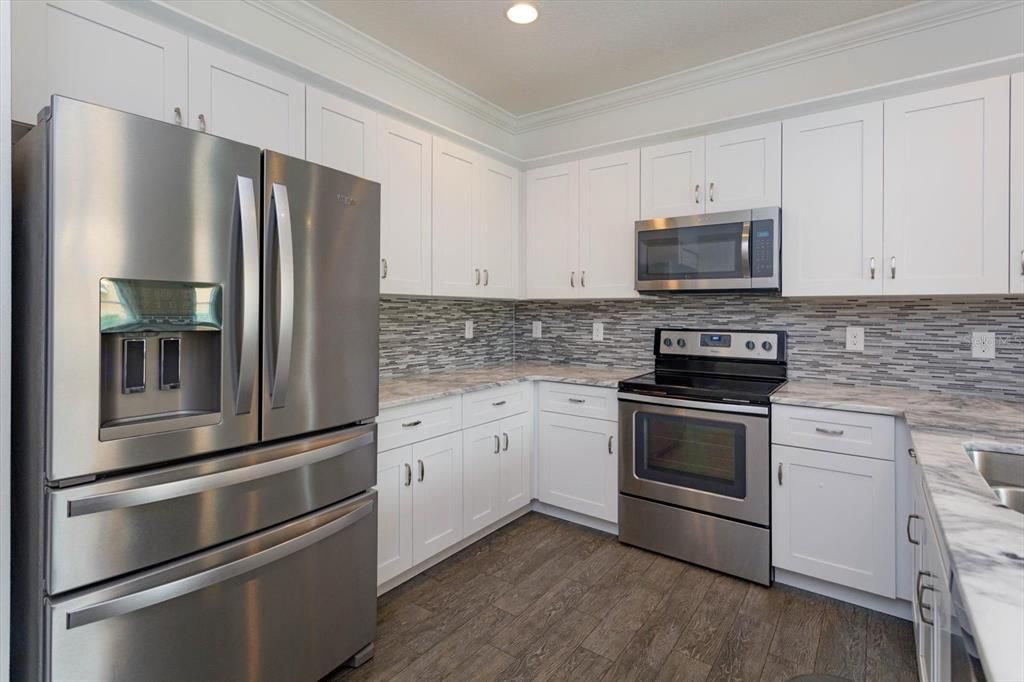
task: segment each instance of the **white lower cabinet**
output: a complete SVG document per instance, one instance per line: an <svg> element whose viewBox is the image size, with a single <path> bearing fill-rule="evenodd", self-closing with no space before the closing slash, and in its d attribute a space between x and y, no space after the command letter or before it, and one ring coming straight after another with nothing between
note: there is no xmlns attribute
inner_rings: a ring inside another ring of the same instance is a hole
<svg viewBox="0 0 1024 682"><path fill-rule="evenodd" d="M385 582L412 567L412 515L413 483L411 455L412 445L378 453L377 488L378 494L378 557L377 576L378 584Z"/></svg>
<svg viewBox="0 0 1024 682"><path fill-rule="evenodd" d="M463 431L464 462L463 475L463 521L465 536L474 533L530 502L529 435L529 420L527 414L521 414L498 421L483 424Z"/></svg>
<svg viewBox="0 0 1024 682"><path fill-rule="evenodd" d="M777 567L891 598L895 597L895 499L894 462L773 444L772 548L773 564Z"/></svg>
<svg viewBox="0 0 1024 682"><path fill-rule="evenodd" d="M922 682L939 682L951 679L950 658L951 600L947 564L925 489L926 484L919 468L915 467L914 512L908 521L908 532L915 546L914 557L914 574L913 617L919 676Z"/></svg>
<svg viewBox="0 0 1024 682"><path fill-rule="evenodd" d="M539 419L539 446L540 454L539 499L546 503L608 521L617 523L618 462L617 423L608 421L541 411Z"/></svg>

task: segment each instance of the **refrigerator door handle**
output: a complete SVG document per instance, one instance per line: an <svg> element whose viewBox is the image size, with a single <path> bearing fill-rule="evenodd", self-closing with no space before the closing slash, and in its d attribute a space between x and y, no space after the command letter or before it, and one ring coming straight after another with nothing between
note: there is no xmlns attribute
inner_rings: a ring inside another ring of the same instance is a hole
<svg viewBox="0 0 1024 682"><path fill-rule="evenodd" d="M72 517L127 508L164 501L264 478L287 471L304 467L348 453L375 442L375 431L371 428L346 440L300 454L229 470L126 490L99 494L67 501L67 516Z"/></svg>
<svg viewBox="0 0 1024 682"><path fill-rule="evenodd" d="M287 187L275 182L272 187L271 205L271 216L276 234L278 263L277 287L278 287L277 341L272 348L272 376L270 389L271 409L284 407L289 383L294 311L294 266L291 219Z"/></svg>
<svg viewBox="0 0 1024 682"><path fill-rule="evenodd" d="M67 628L71 629L123 615L195 592L255 570L309 547L349 527L372 512L374 504L373 498L355 502L350 511L318 528L269 548L226 564L160 585L69 611L67 615Z"/></svg>
<svg viewBox="0 0 1024 682"><path fill-rule="evenodd" d="M242 251L241 271L242 303L242 319L240 339L237 348L237 370L235 404L235 414L245 414L250 412L257 371L259 332L259 240L254 185L252 178L237 176L236 195Z"/></svg>

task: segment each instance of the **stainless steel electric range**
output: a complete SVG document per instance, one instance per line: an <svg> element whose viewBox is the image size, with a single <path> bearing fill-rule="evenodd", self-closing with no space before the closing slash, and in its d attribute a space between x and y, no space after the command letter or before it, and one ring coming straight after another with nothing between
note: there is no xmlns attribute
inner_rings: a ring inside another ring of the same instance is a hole
<svg viewBox="0 0 1024 682"><path fill-rule="evenodd" d="M737 331L681 329L657 329L655 336L655 371L620 382L618 395L621 461L619 471L619 532L621 541L767 585L771 583L770 538L770 395L786 382L786 333L777 331Z"/></svg>

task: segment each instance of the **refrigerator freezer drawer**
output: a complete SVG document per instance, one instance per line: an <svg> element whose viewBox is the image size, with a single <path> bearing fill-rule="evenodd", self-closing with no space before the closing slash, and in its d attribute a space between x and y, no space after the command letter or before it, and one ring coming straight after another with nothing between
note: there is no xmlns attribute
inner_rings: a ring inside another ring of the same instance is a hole
<svg viewBox="0 0 1024 682"><path fill-rule="evenodd" d="M306 514L371 488L376 482L376 425L372 424L247 450L206 460L49 492L48 593L58 594L212 547Z"/></svg>
<svg viewBox="0 0 1024 682"><path fill-rule="evenodd" d="M245 539L87 593L52 601L48 609L49 642L47 677L54 680L288 680L318 680L373 640L375 633L376 491L371 492Z"/></svg>

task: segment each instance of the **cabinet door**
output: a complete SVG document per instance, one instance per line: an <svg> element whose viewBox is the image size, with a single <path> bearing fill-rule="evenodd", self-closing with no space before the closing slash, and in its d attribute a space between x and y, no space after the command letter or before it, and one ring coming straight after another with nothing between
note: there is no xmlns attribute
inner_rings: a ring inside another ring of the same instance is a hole
<svg viewBox="0 0 1024 682"><path fill-rule="evenodd" d="M706 137L706 179L708 184L705 208L707 213L738 210L781 205L781 123L772 123L713 135Z"/></svg>
<svg viewBox="0 0 1024 682"><path fill-rule="evenodd" d="M501 518L501 441L498 422L491 422L462 431L463 443L463 527L465 535L469 535L482 529Z"/></svg>
<svg viewBox="0 0 1024 682"><path fill-rule="evenodd" d="M378 116L378 170L381 183L381 294L415 294L426 295L431 293L431 157L432 139L429 134L384 116Z"/></svg>
<svg viewBox="0 0 1024 682"><path fill-rule="evenodd" d="M190 126L195 129L299 158L305 158L305 87L303 83L232 54L191 39L189 43L189 82Z"/></svg>
<svg viewBox="0 0 1024 682"><path fill-rule="evenodd" d="M895 597L895 490L893 462L778 445L773 445L772 547L773 564L781 568L891 598Z"/></svg>
<svg viewBox="0 0 1024 682"><path fill-rule="evenodd" d="M479 165L478 154L440 138L435 137L433 143L433 187L432 194L433 216L433 245L432 266L434 295L473 296L482 291L482 266L474 261L473 223L477 176Z"/></svg>
<svg viewBox="0 0 1024 682"><path fill-rule="evenodd" d="M185 36L104 2L90 0L74 2L50 0L44 2L17 2L11 3L13 30L12 119L35 125L40 108L48 105L50 94L58 94L169 122L184 122L188 115L188 50Z"/></svg>
<svg viewBox="0 0 1024 682"><path fill-rule="evenodd" d="M519 171L481 156L477 178L477 200L475 206L472 247L474 268L479 267L482 271L482 283L478 295L493 298L512 298L517 295L519 283Z"/></svg>
<svg viewBox="0 0 1024 682"><path fill-rule="evenodd" d="M914 563L914 590L912 602L914 628L919 676L922 682L931 682L936 679L934 672L934 645L935 637L932 608L921 603L923 581L932 579L931 561L935 537L928 508L927 498L923 488L925 484L920 469L915 467L914 504L914 514L911 534L915 540ZM927 598L924 604L932 604Z"/></svg>
<svg viewBox="0 0 1024 682"><path fill-rule="evenodd" d="M501 516L505 516L528 504L531 499L531 428L532 416L529 412L502 420L499 425L501 441L500 464L500 486Z"/></svg>
<svg viewBox="0 0 1024 682"><path fill-rule="evenodd" d="M377 483L378 499L378 542L377 583L381 584L410 568L413 564L412 490L411 445L379 453L378 458Z"/></svg>
<svg viewBox="0 0 1024 682"><path fill-rule="evenodd" d="M689 215L703 213L706 195L705 172L705 138L698 137L642 148L641 153L641 219L648 219Z"/></svg>
<svg viewBox="0 0 1024 682"><path fill-rule="evenodd" d="M617 458L615 454L617 424L613 422L542 412L539 419L540 437L539 441L540 489L539 498L544 502L563 508L613 522L617 520Z"/></svg>
<svg viewBox="0 0 1024 682"><path fill-rule="evenodd" d="M412 445L413 487L413 564L418 564L462 539L463 535L463 490L462 469L463 463L462 434L457 432Z"/></svg>
<svg viewBox="0 0 1024 682"><path fill-rule="evenodd" d="M377 173L377 114L366 108L312 87L307 87L306 100L306 160L325 165L355 175L374 180L379 180Z"/></svg>
<svg viewBox="0 0 1024 682"><path fill-rule="evenodd" d="M1011 187L1010 223L1011 227L1010 280L1010 291L1014 293L1024 293L1024 72L1012 74L1011 81Z"/></svg>
<svg viewBox="0 0 1024 682"><path fill-rule="evenodd" d="M786 263L783 273L783 294L789 296L881 294L883 289L882 214L882 132L883 104L873 103L784 121L783 126L785 145L783 151L784 176L782 202L784 212L783 247Z"/></svg>
<svg viewBox="0 0 1024 682"><path fill-rule="evenodd" d="M635 289L635 221L639 219L639 196L640 188L639 165L639 149L580 161L580 296L601 298L632 298L638 295Z"/></svg>
<svg viewBox="0 0 1024 682"><path fill-rule="evenodd" d="M1003 293L1008 291L1009 157L1009 77L1000 77L885 101L884 155L885 293L902 295Z"/></svg>
<svg viewBox="0 0 1024 682"><path fill-rule="evenodd" d="M528 171L526 175L527 209L527 272L526 293L528 298L574 298L579 296L579 162L572 162Z"/></svg>

